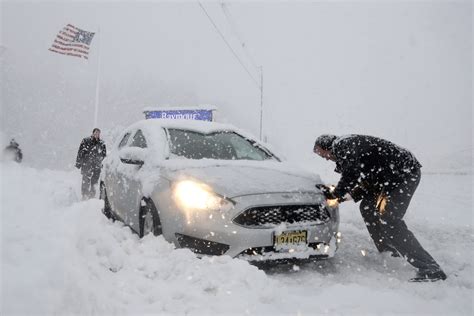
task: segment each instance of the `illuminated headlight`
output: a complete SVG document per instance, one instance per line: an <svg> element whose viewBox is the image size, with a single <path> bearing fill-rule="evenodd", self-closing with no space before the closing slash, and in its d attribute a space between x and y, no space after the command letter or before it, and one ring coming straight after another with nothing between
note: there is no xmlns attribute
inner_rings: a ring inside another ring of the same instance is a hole
<svg viewBox="0 0 474 316"><path fill-rule="evenodd" d="M328 207L333 208L334 208L338 207L339 203L337 199L328 199L326 200Z"/></svg>
<svg viewBox="0 0 474 316"><path fill-rule="evenodd" d="M189 180L183 180L175 184L173 188L173 199L180 208L186 211L210 211L229 208L233 205L231 202L213 192L212 188L205 184Z"/></svg>

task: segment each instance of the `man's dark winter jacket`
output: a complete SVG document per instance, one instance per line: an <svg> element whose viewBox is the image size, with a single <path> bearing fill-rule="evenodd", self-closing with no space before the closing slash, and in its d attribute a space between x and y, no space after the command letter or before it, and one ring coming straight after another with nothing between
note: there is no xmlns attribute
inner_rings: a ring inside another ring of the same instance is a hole
<svg viewBox="0 0 474 316"><path fill-rule="evenodd" d="M80 145L77 156L76 161L76 167L82 169L83 172L87 170L97 169L101 169L101 164L106 155L106 148L105 144L102 140L98 140L91 136L83 139Z"/></svg>
<svg viewBox="0 0 474 316"><path fill-rule="evenodd" d="M333 143L331 151L334 155L336 160L336 172L341 173L341 178L334 192L338 198L343 198L346 193L350 193L354 200L357 201L369 194L379 194L383 192L390 192L407 178L412 171L420 169L421 165L411 152L386 140L370 136L360 135L348 135L337 138Z"/></svg>

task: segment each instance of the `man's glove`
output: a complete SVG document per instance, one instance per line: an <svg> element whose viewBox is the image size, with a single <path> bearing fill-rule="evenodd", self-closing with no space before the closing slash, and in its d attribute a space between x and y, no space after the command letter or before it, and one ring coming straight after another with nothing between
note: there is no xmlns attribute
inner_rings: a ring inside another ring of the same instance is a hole
<svg viewBox="0 0 474 316"><path fill-rule="evenodd" d="M363 199L367 194L365 190L362 186L358 185L349 193L352 198L356 203Z"/></svg>
<svg viewBox="0 0 474 316"><path fill-rule="evenodd" d="M326 199L337 199L333 191L334 190L329 187L323 184L316 184L316 188L318 188L322 192Z"/></svg>
<svg viewBox="0 0 474 316"><path fill-rule="evenodd" d="M75 167L78 169L82 168L81 167L81 164L80 163L76 163Z"/></svg>

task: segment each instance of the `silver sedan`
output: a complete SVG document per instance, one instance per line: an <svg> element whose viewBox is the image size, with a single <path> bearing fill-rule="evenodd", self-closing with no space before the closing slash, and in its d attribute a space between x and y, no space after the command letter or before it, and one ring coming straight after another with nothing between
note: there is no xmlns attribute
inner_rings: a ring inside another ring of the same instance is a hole
<svg viewBox="0 0 474 316"><path fill-rule="evenodd" d="M283 162L262 144L234 127L213 122L150 119L138 122L125 129L105 160L100 182L101 197L104 201L104 215L123 222L141 236L148 234L161 235L176 246L189 248L199 255L227 255L253 261L299 258L326 258L334 255L340 237L338 232L339 216L337 204L327 201L314 185L322 182L319 176L300 171L294 166Z"/></svg>

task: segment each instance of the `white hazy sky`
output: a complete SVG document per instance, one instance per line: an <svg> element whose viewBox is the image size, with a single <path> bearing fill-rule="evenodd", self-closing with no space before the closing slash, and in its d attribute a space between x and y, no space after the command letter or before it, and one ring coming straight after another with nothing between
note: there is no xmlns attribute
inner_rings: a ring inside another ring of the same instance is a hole
<svg viewBox="0 0 474 316"><path fill-rule="evenodd" d="M364 133L386 138L412 150L426 166L432 164L435 157L469 156L472 161L472 3L468 1L307 2L226 2L231 20L255 63L264 68L264 132L269 142L293 160L311 158L314 139L321 133ZM259 135L260 91L224 43L197 2L27 2L1 1L1 93L1 130L6 137L15 137L25 152L25 163L38 167L71 168L81 138L89 135L93 127L95 84L99 45L101 60L99 127L106 133L118 126L126 126L142 118L142 109L147 106L212 104L218 107L219 119ZM52 53L48 49L59 30L69 22L88 31L100 31L93 41L89 61ZM243 51L222 10L221 2L204 2L203 5L257 80L260 76Z"/></svg>

